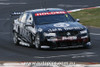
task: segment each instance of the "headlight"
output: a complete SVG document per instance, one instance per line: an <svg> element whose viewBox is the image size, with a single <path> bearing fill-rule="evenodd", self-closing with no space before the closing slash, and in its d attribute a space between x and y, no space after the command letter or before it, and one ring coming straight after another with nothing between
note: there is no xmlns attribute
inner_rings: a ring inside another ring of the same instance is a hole
<svg viewBox="0 0 100 67"><path fill-rule="evenodd" d="M44 33L44 36L56 36L56 33Z"/></svg>
<svg viewBox="0 0 100 67"><path fill-rule="evenodd" d="M87 32L87 30L84 30L79 32L82 34L88 33Z"/></svg>

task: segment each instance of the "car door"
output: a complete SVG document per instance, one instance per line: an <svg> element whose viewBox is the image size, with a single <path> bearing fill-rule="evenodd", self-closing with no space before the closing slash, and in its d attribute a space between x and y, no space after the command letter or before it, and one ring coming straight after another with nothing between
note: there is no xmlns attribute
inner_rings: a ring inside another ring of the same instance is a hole
<svg viewBox="0 0 100 67"><path fill-rule="evenodd" d="M20 22L19 27L19 33L21 36L21 37L25 38L26 32L25 25L26 19L28 15L27 13L23 13L20 17L19 22Z"/></svg>
<svg viewBox="0 0 100 67"><path fill-rule="evenodd" d="M31 38L32 34L32 33L34 29L33 17L31 13L28 13L28 15L25 23L26 25L24 29L26 29L25 36L24 36L30 43L31 41L32 36ZM28 25L28 26L27 27L27 25Z"/></svg>

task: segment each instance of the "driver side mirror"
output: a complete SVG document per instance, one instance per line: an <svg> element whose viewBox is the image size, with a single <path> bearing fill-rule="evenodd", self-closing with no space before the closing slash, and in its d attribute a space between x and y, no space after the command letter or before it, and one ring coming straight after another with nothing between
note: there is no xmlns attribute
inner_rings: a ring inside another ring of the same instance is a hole
<svg viewBox="0 0 100 67"><path fill-rule="evenodd" d="M76 22L80 22L80 19L76 19Z"/></svg>

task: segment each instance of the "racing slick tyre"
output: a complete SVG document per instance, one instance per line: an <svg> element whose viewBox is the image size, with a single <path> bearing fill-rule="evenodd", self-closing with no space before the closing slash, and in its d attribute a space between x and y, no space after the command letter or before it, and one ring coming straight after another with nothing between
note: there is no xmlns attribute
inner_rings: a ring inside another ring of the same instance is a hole
<svg viewBox="0 0 100 67"><path fill-rule="evenodd" d="M36 34L34 42L34 44L37 49L41 49L40 40L40 38L38 34Z"/></svg>
<svg viewBox="0 0 100 67"><path fill-rule="evenodd" d="M18 38L18 34L15 32L13 32L13 40L15 45L19 45L20 40L19 42Z"/></svg>

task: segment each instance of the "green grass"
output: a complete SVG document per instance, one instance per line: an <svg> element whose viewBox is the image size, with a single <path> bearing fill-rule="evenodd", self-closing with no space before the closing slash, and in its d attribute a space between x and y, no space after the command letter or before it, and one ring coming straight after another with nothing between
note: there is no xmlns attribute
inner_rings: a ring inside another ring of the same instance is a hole
<svg viewBox="0 0 100 67"><path fill-rule="evenodd" d="M100 8L94 8L96 9L92 9L82 10L77 12L69 13L75 18L76 18L80 19L80 23L84 25L89 26L100 27Z"/></svg>

